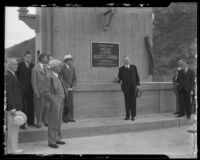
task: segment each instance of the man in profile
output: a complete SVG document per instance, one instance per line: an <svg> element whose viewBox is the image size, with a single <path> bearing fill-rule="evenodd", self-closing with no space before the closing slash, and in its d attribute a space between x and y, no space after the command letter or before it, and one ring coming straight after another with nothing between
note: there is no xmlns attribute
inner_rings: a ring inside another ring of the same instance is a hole
<svg viewBox="0 0 200 160"><path fill-rule="evenodd" d="M49 102L52 105L50 105L48 121L48 143L49 147L55 148L59 148L58 143L59 145L63 145L66 143L65 142L61 140L61 128L63 112L64 102L65 97L65 93L64 89L63 82L59 77L59 73L61 68L61 61L60 61L56 59L53 59L49 61L49 65L51 72L47 78L46 76L46 80L47 86L44 93L45 97Z"/></svg>
<svg viewBox="0 0 200 160"><path fill-rule="evenodd" d="M131 120L134 121L136 116L136 95L137 89L138 91L140 87L140 83L139 76L137 71L137 67L134 65L129 64L130 60L128 56L124 56L123 63L124 61L124 65L119 68L119 72L118 75L119 81L121 84L121 88L124 94L125 101L125 105L126 115L125 120L128 120L130 117L130 111L131 113Z"/></svg>
<svg viewBox="0 0 200 160"><path fill-rule="evenodd" d="M178 84L179 86L177 79L178 81L178 77L180 74L179 75L181 68L182 70L182 60L179 60L178 63L178 67L174 70L173 83L175 93L176 97L176 111L177 112L173 113L178 115L180 111L179 107L180 103L179 105L180 101L179 103L180 99L179 101L180 96L179 98Z"/></svg>

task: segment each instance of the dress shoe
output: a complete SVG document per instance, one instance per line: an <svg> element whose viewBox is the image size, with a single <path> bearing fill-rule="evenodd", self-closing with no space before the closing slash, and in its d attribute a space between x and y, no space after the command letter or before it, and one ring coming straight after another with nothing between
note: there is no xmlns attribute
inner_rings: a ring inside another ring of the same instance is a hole
<svg viewBox="0 0 200 160"><path fill-rule="evenodd" d="M184 115L185 114L181 114L177 115L177 117L183 117Z"/></svg>
<svg viewBox="0 0 200 160"><path fill-rule="evenodd" d="M42 126L38 124L37 123L36 128L40 128Z"/></svg>
<svg viewBox="0 0 200 160"><path fill-rule="evenodd" d="M56 143L62 145L66 144L64 143L66 142L58 140Z"/></svg>
<svg viewBox="0 0 200 160"><path fill-rule="evenodd" d="M75 122L75 120L73 119L71 120L67 120L70 122Z"/></svg>
<svg viewBox="0 0 200 160"><path fill-rule="evenodd" d="M24 125L20 126L20 129L26 129L28 128Z"/></svg>
<svg viewBox="0 0 200 160"><path fill-rule="evenodd" d="M128 120L130 119L126 117L124 120Z"/></svg>
<svg viewBox="0 0 200 160"><path fill-rule="evenodd" d="M58 148L60 147L56 144L48 144L49 147L54 148Z"/></svg>
<svg viewBox="0 0 200 160"><path fill-rule="evenodd" d="M28 124L28 126L36 126L36 124Z"/></svg>
<svg viewBox="0 0 200 160"><path fill-rule="evenodd" d="M68 123L68 121L67 120L63 120L63 123Z"/></svg>
<svg viewBox="0 0 200 160"><path fill-rule="evenodd" d="M48 127L48 124L47 123L43 124L47 127Z"/></svg>
<svg viewBox="0 0 200 160"><path fill-rule="evenodd" d="M175 112L174 114L177 115L175 114L179 114L179 112Z"/></svg>
<svg viewBox="0 0 200 160"><path fill-rule="evenodd" d="M187 119L191 119L191 116L187 116Z"/></svg>
<svg viewBox="0 0 200 160"><path fill-rule="evenodd" d="M136 119L133 117L130 119L133 121Z"/></svg>
<svg viewBox="0 0 200 160"><path fill-rule="evenodd" d="M22 149L18 149L13 152L13 153L17 154L23 152L23 150Z"/></svg>

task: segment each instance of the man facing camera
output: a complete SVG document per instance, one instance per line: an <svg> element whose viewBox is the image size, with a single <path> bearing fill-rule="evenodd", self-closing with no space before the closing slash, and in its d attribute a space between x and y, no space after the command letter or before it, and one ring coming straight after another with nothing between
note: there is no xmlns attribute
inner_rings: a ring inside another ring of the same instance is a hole
<svg viewBox="0 0 200 160"><path fill-rule="evenodd" d="M123 63L124 61L124 65L123 66L119 68L119 72L118 75L119 81L121 84L121 88L124 94L125 101L125 105L126 115L125 120L128 120L130 117L130 111L131 113L131 120L134 121L136 116L136 93L138 89L139 91L140 82L136 66L129 63L130 60L128 56L124 56Z"/></svg>
<svg viewBox="0 0 200 160"><path fill-rule="evenodd" d="M75 69L72 64L73 64L73 58L70 54L64 56L64 63L63 67L62 67L59 75L61 76L64 81L68 91L68 96L66 96L65 104L64 108L63 117L63 122L67 123L68 121L71 122L75 122L74 118L73 117L73 93L75 86L76 88L77 79Z"/></svg>
<svg viewBox="0 0 200 160"><path fill-rule="evenodd" d="M58 60L54 59L49 61L49 65L51 72L50 74L46 79L47 86L45 92L45 97L50 103L49 113L48 118L48 145L53 148L57 148L59 147L58 144L65 144L65 142L63 141L61 141L61 128L63 112L64 103L65 93L61 79L59 79L58 74L60 72L61 66L61 62Z"/></svg>
<svg viewBox="0 0 200 160"><path fill-rule="evenodd" d="M32 59L32 55L31 53L27 51L24 55L24 61L19 63L18 66L16 74L23 87L23 107L22 111L25 113L26 113L28 119L27 120L27 124L31 126L34 126L34 113L33 96L33 91L31 83L31 72L34 65L31 61ZM26 129L26 125L24 125L19 128Z"/></svg>
<svg viewBox="0 0 200 160"><path fill-rule="evenodd" d="M186 111L187 118L190 119L191 117L191 111L192 113L191 106L191 97L194 93L194 71L191 70L188 66L188 62L185 60L183 60L182 63L182 69L179 73L178 78L177 80L179 85L178 87L180 99L180 111L177 117L183 117L185 114Z"/></svg>

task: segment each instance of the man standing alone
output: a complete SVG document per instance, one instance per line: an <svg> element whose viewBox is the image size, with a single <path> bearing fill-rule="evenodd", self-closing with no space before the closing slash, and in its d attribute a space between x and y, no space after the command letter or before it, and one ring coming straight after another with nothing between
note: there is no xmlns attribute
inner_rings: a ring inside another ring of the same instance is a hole
<svg viewBox="0 0 200 160"><path fill-rule="evenodd" d="M194 93L194 72L189 68L188 67L188 62L185 60L183 60L182 63L182 68L183 68L179 73L178 77L178 81L179 87L178 86L179 91L180 101L180 112L178 116L176 117L181 117L185 115L185 111L186 111L187 117L189 120L191 117L191 97Z"/></svg>
<svg viewBox="0 0 200 160"><path fill-rule="evenodd" d="M34 113L33 96L33 91L31 83L31 72L34 65L35 64L31 63L32 58L32 54L30 52L26 52L24 56L24 61L19 63L18 66L16 74L18 78L18 79L22 85L23 91L23 107L22 111L27 115L27 124L31 126L35 125L34 124ZM24 125L19 128L25 129L26 127L26 125Z"/></svg>
<svg viewBox="0 0 200 160"><path fill-rule="evenodd" d="M76 122L75 121L73 118L73 91L76 85L77 79L75 69L72 65L72 63L73 59L71 55L65 55L64 58L64 63L65 63L61 69L60 74L60 75L65 83L68 91L68 96L66 97L64 109L63 116L63 122L67 123L68 121L72 122Z"/></svg>
<svg viewBox="0 0 200 160"><path fill-rule="evenodd" d="M130 65L129 62L130 61L128 56L124 56L123 63L124 61L124 65L123 66L119 68L119 72L118 75L119 81L121 84L121 88L124 94L125 102L126 115L125 120L128 120L130 117L130 111L131 113L131 120L134 121L136 116L136 92L139 88L140 84L139 75L138 77L137 67L134 65Z"/></svg>

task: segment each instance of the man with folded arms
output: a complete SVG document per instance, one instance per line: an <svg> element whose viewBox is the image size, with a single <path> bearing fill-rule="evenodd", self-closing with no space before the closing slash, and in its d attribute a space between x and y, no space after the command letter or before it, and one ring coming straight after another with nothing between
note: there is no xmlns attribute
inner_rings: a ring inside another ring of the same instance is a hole
<svg viewBox="0 0 200 160"><path fill-rule="evenodd" d="M61 63L59 60L53 59L54 60L50 60L49 63L50 71L51 71L50 75L46 77L46 81L47 85L45 92L45 97L50 103L48 122L48 145L53 148L57 148L59 147L58 144L62 145L66 143L65 142L61 140L61 128L63 112L64 103L65 93L63 86L62 81L58 76L58 74L60 71L61 67Z"/></svg>

